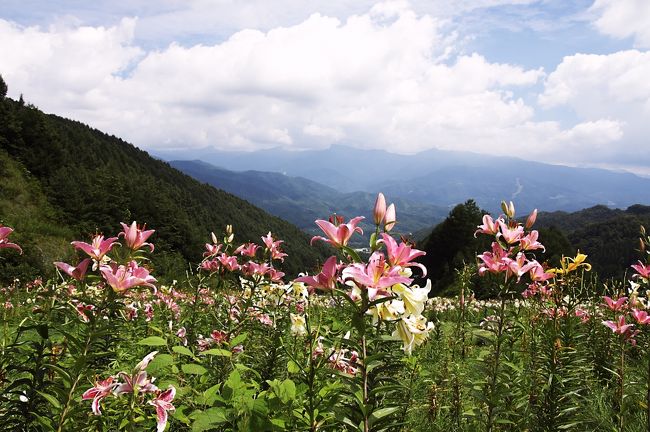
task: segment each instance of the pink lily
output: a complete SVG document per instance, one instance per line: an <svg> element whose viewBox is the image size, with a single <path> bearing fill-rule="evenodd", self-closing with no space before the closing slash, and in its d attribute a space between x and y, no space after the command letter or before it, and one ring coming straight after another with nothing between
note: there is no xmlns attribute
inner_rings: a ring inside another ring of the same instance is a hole
<svg viewBox="0 0 650 432"><path fill-rule="evenodd" d="M541 243L537 241L539 234L537 230L532 230L529 234L525 236L520 239L520 249L526 251L542 249L545 252L545 247Z"/></svg>
<svg viewBox="0 0 650 432"><path fill-rule="evenodd" d="M236 271L240 269L240 266L238 262L237 263L237 258L233 256L228 256L227 254L223 253L217 258L222 267L231 272Z"/></svg>
<svg viewBox="0 0 650 432"><path fill-rule="evenodd" d="M105 240L103 235L98 235L93 238L92 244L87 243L79 241L75 241L71 242L74 247L81 250L87 254L96 261L101 261L104 256L108 253L117 242L118 238L116 237L112 237Z"/></svg>
<svg viewBox="0 0 650 432"><path fill-rule="evenodd" d="M391 203L388 207L385 214L384 221L384 231L387 232L391 231L394 226L395 226L396 222L396 210L395 205Z"/></svg>
<svg viewBox="0 0 650 432"><path fill-rule="evenodd" d="M524 229L522 226L518 225L512 228L507 225L503 220L499 219L497 222L500 228L500 233L497 234L497 237L501 237L507 244L511 244L515 243L519 241L523 235Z"/></svg>
<svg viewBox="0 0 650 432"><path fill-rule="evenodd" d="M111 394L111 393L117 384L114 380L114 377L111 376L104 380L100 381L96 381L95 386L85 391L82 396L82 400L93 400L91 407L93 414L98 416L102 414L100 404L101 400Z"/></svg>
<svg viewBox="0 0 650 432"><path fill-rule="evenodd" d="M611 329L614 333L623 335L627 334L634 325L632 324L625 324L625 315L620 315L617 322L609 321L602 321L602 324L606 326Z"/></svg>
<svg viewBox="0 0 650 432"><path fill-rule="evenodd" d="M367 265L359 263L349 266L343 270L343 275L344 279L351 279L358 284L364 286L368 289L369 299L373 301L378 292L399 283L410 284L413 279L399 275L399 268L394 267L387 271L385 257L380 252L375 252L371 256Z"/></svg>
<svg viewBox="0 0 650 432"><path fill-rule="evenodd" d="M525 228L528 229L530 229L535 223L537 218L538 210L536 209L534 209L530 214L527 219L525 224Z"/></svg>
<svg viewBox="0 0 650 432"><path fill-rule="evenodd" d="M114 392L118 396L130 393L152 393L157 391L159 389L153 383L153 379L149 379L146 371L142 370L132 375L122 372L118 374L125 382L116 386Z"/></svg>
<svg viewBox="0 0 650 432"><path fill-rule="evenodd" d="M203 255L205 257L210 257L218 254L220 251L223 245L221 244L211 244L207 243L205 244L206 252L205 251Z"/></svg>
<svg viewBox="0 0 650 432"><path fill-rule="evenodd" d="M14 230L12 228L4 226L0 226L0 248L10 248L18 250L22 255L22 250L20 246L14 243L9 242L8 237Z"/></svg>
<svg viewBox="0 0 650 432"><path fill-rule="evenodd" d="M271 267L266 263L259 264L253 261L250 261L242 266L242 270L247 276L251 276L255 275L262 276L266 275L270 271Z"/></svg>
<svg viewBox="0 0 650 432"><path fill-rule="evenodd" d="M514 260L509 258L504 258L504 262L507 264L509 273L518 277L518 280L526 273L532 269L540 265L537 261L533 260L527 262L527 258L523 252L519 252Z"/></svg>
<svg viewBox="0 0 650 432"><path fill-rule="evenodd" d="M636 310L636 309L632 311L632 314L639 325L640 324L645 325L650 324L650 316L646 311L642 310Z"/></svg>
<svg viewBox="0 0 650 432"><path fill-rule="evenodd" d="M156 397L152 400L148 401L148 403L156 408L157 420L157 432L163 432L166 426L168 418L167 411L174 411L175 407L171 403L175 396L176 390L171 384L167 390L158 393Z"/></svg>
<svg viewBox="0 0 650 432"><path fill-rule="evenodd" d="M121 293L136 286L147 286L155 290L156 288L152 283L157 281L155 278L149 275L149 271L143 267L139 267L135 261L131 261L127 266L121 265L118 267L115 265L103 265L100 267L100 271L105 279L115 292Z"/></svg>
<svg viewBox="0 0 650 432"><path fill-rule="evenodd" d="M118 236L124 236L125 241L128 247L133 250L137 250L144 246L149 246L151 253L154 249L154 245L150 243L146 243L146 241L156 230L144 230L146 224L140 229L134 220L130 226L129 226L124 223L121 223L123 230Z"/></svg>
<svg viewBox="0 0 650 432"><path fill-rule="evenodd" d="M232 253L235 255L240 254L243 256L247 256L253 258L255 257L256 253L256 252L259 248L259 246L254 243L246 243L248 244L243 244L236 248L234 252Z"/></svg>
<svg viewBox="0 0 650 432"><path fill-rule="evenodd" d="M283 277L285 276L285 273L278 270L274 268L272 268L268 271L268 275L271 281L276 282L281 282Z"/></svg>
<svg viewBox="0 0 650 432"><path fill-rule="evenodd" d="M261 237L268 251L270 251L272 260L279 260L284 262L284 258L288 255L280 250L280 244L284 242L282 240L274 241L271 232L268 232L267 236Z"/></svg>
<svg viewBox="0 0 650 432"><path fill-rule="evenodd" d="M301 282L307 284L312 289L320 289L326 291L330 291L336 288L337 278L337 256L333 256L328 258L323 265L321 272L315 276L305 276L295 279L295 282Z"/></svg>
<svg viewBox="0 0 650 432"><path fill-rule="evenodd" d="M641 277L646 279L650 278L650 265L646 265L644 264L640 261L638 261L638 264L631 265L631 266L637 273L633 276L636 277Z"/></svg>
<svg viewBox="0 0 650 432"><path fill-rule="evenodd" d="M423 264L412 262L417 257L425 255L426 252L414 249L409 245L403 242L398 245L394 238L388 234L382 233L383 242L385 243L388 258L388 262L391 267L411 267L415 266L420 268L422 271L422 277L425 277L427 273L427 269Z"/></svg>
<svg viewBox="0 0 650 432"><path fill-rule="evenodd" d="M337 226L325 220L315 220L316 224L321 228L328 238L325 238L321 236L314 236L311 240L311 245L316 240L322 240L331 244L336 247L341 247L346 246L352 235L356 232L363 234L363 230L356 225L365 218L363 216L359 216L352 219L347 223L342 223Z"/></svg>
<svg viewBox="0 0 650 432"><path fill-rule="evenodd" d="M477 257L483 261L478 270L479 275L483 275L486 271L495 274L500 273L506 270L508 266L504 259L507 255L507 252L496 242L492 242L492 252L485 252Z"/></svg>
<svg viewBox="0 0 650 432"><path fill-rule="evenodd" d="M478 226L474 234L475 238L478 233L482 233L490 235L495 235L499 230L498 226L490 215L484 215L482 220L483 224Z"/></svg>
<svg viewBox="0 0 650 432"><path fill-rule="evenodd" d="M543 267L539 264L529 269L529 275L530 279L534 282L542 282L547 280L553 278L554 274L545 272Z"/></svg>
<svg viewBox="0 0 650 432"><path fill-rule="evenodd" d="M628 297L621 297L615 301L611 298L607 296L602 297L605 301L608 308L613 311L620 311L626 308L625 302L628 300Z"/></svg>
<svg viewBox="0 0 650 432"><path fill-rule="evenodd" d="M384 195L380 192L377 197L374 208L373 213L374 221L375 225L379 226L384 220L387 211L386 202Z"/></svg>
<svg viewBox="0 0 650 432"><path fill-rule="evenodd" d="M86 273L89 265L92 259L87 258L83 260L75 267L63 262L54 262L54 265L62 271L75 279L80 281L84 279Z"/></svg>

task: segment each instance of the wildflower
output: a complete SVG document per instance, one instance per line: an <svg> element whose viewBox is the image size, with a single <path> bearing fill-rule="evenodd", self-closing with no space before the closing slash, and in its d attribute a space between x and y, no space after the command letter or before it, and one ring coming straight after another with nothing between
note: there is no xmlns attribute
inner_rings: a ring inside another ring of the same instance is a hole
<svg viewBox="0 0 650 432"><path fill-rule="evenodd" d="M315 276L305 276L295 279L294 282L301 282L308 285L312 289L319 289L327 291L333 290L336 288L337 278L337 256L332 256L326 260L320 273Z"/></svg>
<svg viewBox="0 0 650 432"><path fill-rule="evenodd" d="M110 251L115 244L117 244L118 237L112 237L105 240L103 235L98 235L93 238L92 244L87 243L79 241L74 241L70 243L77 249L81 250L90 256L94 260L98 262L102 261L103 257Z"/></svg>
<svg viewBox="0 0 650 432"><path fill-rule="evenodd" d="M274 241L273 236L272 238L271 232L268 232L267 236L261 238L270 252L272 260L279 260L283 262L287 254L280 250L280 244L284 242L282 240Z"/></svg>
<svg viewBox="0 0 650 432"><path fill-rule="evenodd" d="M650 316L646 311L642 310L636 310L636 309L632 311L633 318L634 317L638 324L640 324L645 325L650 324Z"/></svg>
<svg viewBox="0 0 650 432"><path fill-rule="evenodd" d="M483 263L479 267L478 271L479 275L483 275L486 271L495 274L505 271L508 267L507 262L504 261L508 253L496 242L492 242L492 252L485 252L477 256Z"/></svg>
<svg viewBox="0 0 650 432"><path fill-rule="evenodd" d="M528 234L520 239L520 249L526 251L542 249L542 251L545 251L545 247L538 241L537 242L539 233L535 229Z"/></svg>
<svg viewBox="0 0 650 432"><path fill-rule="evenodd" d="M176 390L174 386L170 385L167 390L159 391L153 400L148 401L148 403L156 408L157 422L157 432L163 432L166 426L168 418L167 411L174 411L175 409L171 402L175 398Z"/></svg>
<svg viewBox="0 0 650 432"><path fill-rule="evenodd" d="M75 279L80 281L84 279L86 272L91 261L90 257L83 260L75 267L63 262L54 262L54 265L62 271Z"/></svg>
<svg viewBox="0 0 650 432"><path fill-rule="evenodd" d="M9 242L8 237L14 230L12 228L4 226L0 226L0 248L12 248L18 250L22 255L22 250L20 246L14 243Z"/></svg>
<svg viewBox="0 0 650 432"><path fill-rule="evenodd" d="M383 242L385 243L388 258L388 262L391 267L399 266L400 267L411 267L415 266L420 268L422 271L422 276L425 277L427 273L426 267L423 264L412 262L415 258L425 255L426 252L414 249L409 245L403 242L398 245L394 238L388 234L382 233Z"/></svg>
<svg viewBox="0 0 650 432"><path fill-rule="evenodd" d="M614 333L622 335L629 335L631 329L635 326L632 324L625 324L625 315L620 315L617 322L609 321L602 321L602 324L606 326L611 329Z"/></svg>
<svg viewBox="0 0 650 432"><path fill-rule="evenodd" d="M403 318L397 323L395 331L392 333L392 337L402 341L405 354L410 355L414 347L423 343L426 339L429 332L434 328L433 323L427 322L425 316L417 316L411 315L407 318Z"/></svg>
<svg viewBox="0 0 650 432"><path fill-rule="evenodd" d="M101 415L100 403L102 399L110 395L113 390L117 384L114 380L114 377L111 376L104 380L100 381L96 381L95 386L85 391L82 396L82 400L93 400L91 406L92 411L94 415Z"/></svg>
<svg viewBox="0 0 650 432"><path fill-rule="evenodd" d="M134 251L139 249L144 246L149 246L151 253L154 249L154 245L150 243L146 243L146 241L156 230L144 230L146 224L140 229L134 220L130 226L129 226L124 223L121 223L123 230L118 236L124 236L125 241L127 246Z"/></svg>
<svg viewBox="0 0 650 432"><path fill-rule="evenodd" d="M337 226L325 220L316 220L316 223L327 236L327 238L320 236L314 236L311 240L312 245L315 240L322 240L331 244L336 247L341 247L346 246L352 235L356 232L363 234L363 230L357 226L364 218L363 216L359 216L352 219L347 223L342 223Z"/></svg>
<svg viewBox="0 0 650 432"><path fill-rule="evenodd" d="M291 313L290 315L291 321L291 333L298 336L303 336L307 334L306 321L304 316Z"/></svg>
<svg viewBox="0 0 650 432"><path fill-rule="evenodd" d="M122 293L131 288L138 286L147 286L156 289L152 282L156 282L155 277L150 276L148 270L143 267L139 267L135 261L131 261L127 266L121 265L119 267L115 265L103 265L100 267L100 271L106 281L113 289L116 293Z"/></svg>
<svg viewBox="0 0 650 432"><path fill-rule="evenodd" d="M216 238L214 237L214 233L212 233L213 238L215 238L215 244L211 244L207 243L205 244L206 252L204 252L203 256L205 257L209 257L217 255L220 251L223 245L221 244L216 244Z"/></svg>
<svg viewBox="0 0 650 432"><path fill-rule="evenodd" d="M391 231L394 226L395 226L396 222L396 211L395 206L394 204L390 204L387 209L385 214L384 221L384 231L387 232Z"/></svg>
<svg viewBox="0 0 650 432"><path fill-rule="evenodd" d="M497 237L501 237L507 244L512 244L518 242L522 238L524 231L523 227L519 225L511 227L502 220L497 220L501 232L497 233Z"/></svg>
<svg viewBox="0 0 650 432"><path fill-rule="evenodd" d="M252 243L248 243L240 245L239 247L234 250L233 254L235 255L240 254L240 255L249 257L254 258L259 247L261 247L256 244L251 242Z"/></svg>
<svg viewBox="0 0 650 432"><path fill-rule="evenodd" d="M482 233L490 235L494 235L498 233L500 227L495 222L492 217L488 214L484 215L482 220L483 224L478 226L474 234L475 238L478 233Z"/></svg>
<svg viewBox="0 0 650 432"><path fill-rule="evenodd" d="M530 214L527 219L525 224L525 228L528 229L532 228L532 227L536 221L538 210L536 209L534 209Z"/></svg>
<svg viewBox="0 0 650 432"><path fill-rule="evenodd" d="M613 311L620 311L626 308L625 302L628 300L628 297L621 297L616 300L614 300L608 296L604 296L603 298L608 308Z"/></svg>
<svg viewBox="0 0 650 432"><path fill-rule="evenodd" d="M638 264L631 265L631 266L637 273L633 276L639 278L640 277L645 279L649 279L650 277L650 265L646 265L644 264L640 261L638 261Z"/></svg>
<svg viewBox="0 0 650 432"><path fill-rule="evenodd" d="M424 309L425 304L428 298L428 295L431 289L431 281L427 280L426 286L421 288L416 285L410 287L403 284L397 284L392 287L392 291L400 297L404 303L404 305L406 312L415 316L421 315Z"/></svg>
<svg viewBox="0 0 650 432"><path fill-rule="evenodd" d="M399 275L399 268L394 267L387 270L385 258L383 254L376 252L371 256L367 265L358 263L349 266L343 270L344 279L350 278L360 285L365 286L368 290L368 296L370 300L374 300L378 292L393 285L400 283L410 284L412 279Z"/></svg>
<svg viewBox="0 0 650 432"><path fill-rule="evenodd" d="M379 226L384 220L387 210L386 205L386 201L383 193L379 193L376 200L373 212L374 221L375 225Z"/></svg>

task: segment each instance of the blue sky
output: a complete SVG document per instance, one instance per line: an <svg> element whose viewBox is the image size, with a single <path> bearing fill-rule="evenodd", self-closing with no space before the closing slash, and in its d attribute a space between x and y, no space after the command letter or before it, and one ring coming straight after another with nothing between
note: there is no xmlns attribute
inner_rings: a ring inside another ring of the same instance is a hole
<svg viewBox="0 0 650 432"><path fill-rule="evenodd" d="M364 148L380 148L399 153L413 153L435 147L515 156L545 162L613 168L650 174L650 19L649 0L476 0L350 1L254 0L70 1L3 0L0 16L0 70L14 98L23 93L26 100L49 112L74 118L121 137L148 151L209 147L239 151L279 147L297 150L343 144Z"/></svg>

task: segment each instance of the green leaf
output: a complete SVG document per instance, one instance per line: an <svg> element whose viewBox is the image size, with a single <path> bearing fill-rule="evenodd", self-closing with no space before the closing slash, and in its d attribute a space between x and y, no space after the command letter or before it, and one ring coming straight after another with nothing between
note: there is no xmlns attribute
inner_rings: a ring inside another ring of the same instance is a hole
<svg viewBox="0 0 650 432"><path fill-rule="evenodd" d="M201 352L200 355L209 355L225 357L231 357L233 352L223 349L218 348L214 348Z"/></svg>
<svg viewBox="0 0 650 432"><path fill-rule="evenodd" d="M238 345L244 341L245 341L247 337L247 333L242 333L234 338L230 341L229 345L231 348Z"/></svg>
<svg viewBox="0 0 650 432"><path fill-rule="evenodd" d="M204 367L198 364L183 364L182 366L181 364L181 369L185 374L196 375L202 375L206 373L207 369Z"/></svg>
<svg viewBox="0 0 650 432"><path fill-rule="evenodd" d="M399 410L401 408L397 407L385 407L372 412L369 419L371 423L374 423L379 420L385 417L393 414Z"/></svg>
<svg viewBox="0 0 650 432"><path fill-rule="evenodd" d="M219 425L227 422L227 418L225 409L220 407L213 407L197 414L192 413L191 417L195 419L194 423L192 425L192 432L203 432L214 428Z"/></svg>
<svg viewBox="0 0 650 432"><path fill-rule="evenodd" d="M179 354L188 356L194 358L195 358L195 356L192 352L191 350L184 346L174 346L173 348L172 346L172 351Z"/></svg>
<svg viewBox="0 0 650 432"><path fill-rule="evenodd" d="M168 342L164 339L160 337L156 336L150 336L137 342L138 345L153 346L166 346Z"/></svg>
<svg viewBox="0 0 650 432"><path fill-rule="evenodd" d="M37 390L37 393L47 400L48 402L56 408L59 409L61 406L59 402L56 397L50 394L42 392Z"/></svg>
<svg viewBox="0 0 650 432"><path fill-rule="evenodd" d="M155 373L160 370L174 363L173 357L169 354L158 354L151 362L146 369L150 373Z"/></svg>

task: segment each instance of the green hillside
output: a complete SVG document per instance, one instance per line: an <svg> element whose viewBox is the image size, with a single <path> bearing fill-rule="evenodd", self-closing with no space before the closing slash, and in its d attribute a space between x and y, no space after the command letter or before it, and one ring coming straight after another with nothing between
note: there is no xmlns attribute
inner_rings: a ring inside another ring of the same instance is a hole
<svg viewBox="0 0 650 432"><path fill-rule="evenodd" d="M53 259L62 257L62 251L68 250L67 243L75 239L89 239L96 231L115 236L119 229L119 223L135 220L155 229L157 275L175 276L184 273L188 261L196 263L201 257L203 247L211 231L222 232L226 224L233 224L237 241L257 241L270 230L278 238L285 240L285 249L291 258L287 260L284 270L291 275L312 267L323 258L318 251L308 245L308 237L293 225L273 216L234 196L192 179L130 144L78 122L43 113L35 107L5 97L6 91L0 94L0 168L3 181L0 188L0 221L17 229L12 238L23 243L27 262L41 273L51 271ZM9 256L1 265L10 266L13 259Z"/></svg>

